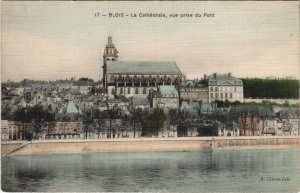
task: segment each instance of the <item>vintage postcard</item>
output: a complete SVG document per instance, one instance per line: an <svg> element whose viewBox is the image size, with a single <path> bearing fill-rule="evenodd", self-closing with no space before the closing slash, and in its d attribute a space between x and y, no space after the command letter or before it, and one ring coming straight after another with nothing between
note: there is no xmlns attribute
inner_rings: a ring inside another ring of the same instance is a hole
<svg viewBox="0 0 300 193"><path fill-rule="evenodd" d="M77 1L1 1L1 22L1 189L5 192L300 192L300 172L299 81L300 76L299 55L299 1Z"/></svg>

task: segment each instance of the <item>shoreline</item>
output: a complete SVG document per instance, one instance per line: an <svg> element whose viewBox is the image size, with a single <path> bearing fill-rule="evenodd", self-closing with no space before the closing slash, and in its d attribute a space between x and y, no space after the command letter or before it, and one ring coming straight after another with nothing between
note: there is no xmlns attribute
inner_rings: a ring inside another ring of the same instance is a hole
<svg viewBox="0 0 300 193"><path fill-rule="evenodd" d="M210 152L212 151L235 150L255 150L278 149L300 149L300 136L259 136L255 137L193 137L171 138L139 138L131 139L133 138L113 139L94 139L60 140L51 140L19 141L1 142L1 156L33 155L50 154L84 153L102 153L135 152L150 152L199 151L206 151Z"/></svg>

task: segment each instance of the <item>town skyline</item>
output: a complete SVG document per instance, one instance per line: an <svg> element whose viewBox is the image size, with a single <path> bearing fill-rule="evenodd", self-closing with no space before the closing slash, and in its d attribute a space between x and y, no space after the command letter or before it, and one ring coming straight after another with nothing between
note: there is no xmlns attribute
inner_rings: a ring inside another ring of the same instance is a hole
<svg viewBox="0 0 300 193"><path fill-rule="evenodd" d="M103 48L107 40L107 36L111 35L116 46L120 53L120 61L174 61L188 79L202 78L204 74L209 75L214 73L225 74L229 72L240 78L253 77L263 78L271 76L276 77L294 77L299 79L299 31L298 27L299 19L298 4L291 2L186 2L174 2L158 2L154 3L148 2L90 2L86 4L79 2L70 4L66 2L17 2L4 2L2 30L2 82L9 80L20 81L24 79L41 80L54 80L87 77L97 81L101 79ZM215 13L215 17L198 20L196 18L166 19L141 18L137 19L107 18L96 18L94 13L125 12L144 12L185 13L187 9L190 13L203 12ZM265 6L271 8L266 10Z"/></svg>

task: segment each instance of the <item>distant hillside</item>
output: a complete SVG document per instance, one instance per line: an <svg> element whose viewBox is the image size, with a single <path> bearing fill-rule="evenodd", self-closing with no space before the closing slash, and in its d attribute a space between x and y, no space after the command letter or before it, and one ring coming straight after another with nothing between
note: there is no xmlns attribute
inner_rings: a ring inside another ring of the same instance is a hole
<svg viewBox="0 0 300 193"><path fill-rule="evenodd" d="M250 78L243 79L243 77L242 80L244 85L244 97L247 98L251 97L254 98L299 98L299 80L279 79L270 79Z"/></svg>

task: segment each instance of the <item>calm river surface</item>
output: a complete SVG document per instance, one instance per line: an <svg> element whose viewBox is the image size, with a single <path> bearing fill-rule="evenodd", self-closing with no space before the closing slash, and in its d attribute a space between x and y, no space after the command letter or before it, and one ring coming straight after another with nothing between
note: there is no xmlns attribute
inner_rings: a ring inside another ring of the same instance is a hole
<svg viewBox="0 0 300 193"><path fill-rule="evenodd" d="M201 152L165 152L131 153L107 153L85 154L46 155L24 156L18 156L6 158L2 158L2 190L5 191L75 191L102 192L121 191L184 192L201 192L205 191L224 192L298 192L300 189L300 164L299 160L300 154L299 150L259 150L255 151L216 151L211 153Z"/></svg>

